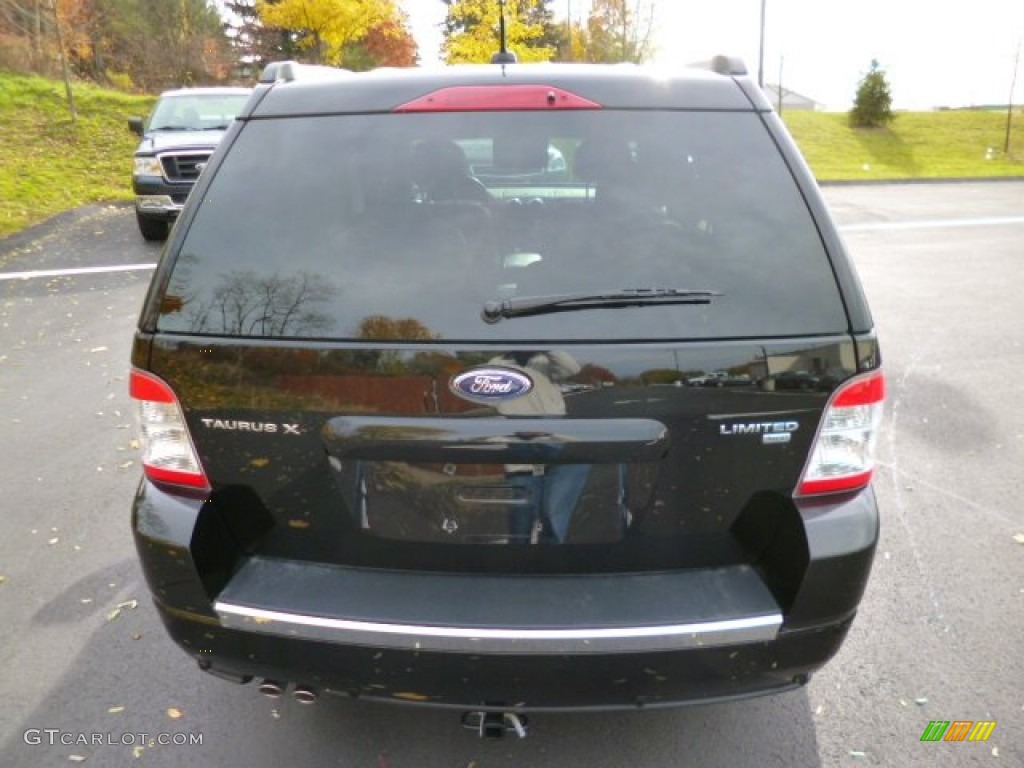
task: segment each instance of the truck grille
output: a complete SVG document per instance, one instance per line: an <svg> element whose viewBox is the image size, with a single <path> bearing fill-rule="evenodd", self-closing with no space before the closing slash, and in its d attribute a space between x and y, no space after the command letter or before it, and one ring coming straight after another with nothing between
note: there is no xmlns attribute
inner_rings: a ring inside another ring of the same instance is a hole
<svg viewBox="0 0 1024 768"><path fill-rule="evenodd" d="M205 151L201 152L173 153L160 155L160 160L165 177L168 181L193 182L200 176L201 166L208 162L211 152Z"/></svg>

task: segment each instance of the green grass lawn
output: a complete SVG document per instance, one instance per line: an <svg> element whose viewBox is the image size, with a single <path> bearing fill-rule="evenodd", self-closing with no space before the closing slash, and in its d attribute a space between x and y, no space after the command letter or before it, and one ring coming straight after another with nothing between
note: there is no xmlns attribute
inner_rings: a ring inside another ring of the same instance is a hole
<svg viewBox="0 0 1024 768"><path fill-rule="evenodd" d="M76 83L72 88L79 117L73 126L68 111L63 84L58 81L0 71L0 238L54 214L88 202L131 199L132 154L139 138L126 127L128 115L146 115L154 102L153 97L132 95Z"/></svg>
<svg viewBox="0 0 1024 768"><path fill-rule="evenodd" d="M1018 109L1015 113L1010 156L1004 156L1002 151L1005 137L1006 113L989 111L949 111L910 113L899 113L887 129L851 129L845 113L786 112L783 119L819 180L848 180L1006 176L1024 176L1024 113Z"/></svg>
<svg viewBox="0 0 1024 768"><path fill-rule="evenodd" d="M72 126L61 82L0 70L0 237L84 203L109 200L131 200L131 158L138 138L127 129L126 117L147 114L155 97L132 95L80 83L73 85L79 120ZM784 119L819 180L1003 176L1024 176L1024 113L1017 110L1010 157L1002 154L1006 112L958 111L900 114L887 130L854 130L848 126L845 113L786 112Z"/></svg>

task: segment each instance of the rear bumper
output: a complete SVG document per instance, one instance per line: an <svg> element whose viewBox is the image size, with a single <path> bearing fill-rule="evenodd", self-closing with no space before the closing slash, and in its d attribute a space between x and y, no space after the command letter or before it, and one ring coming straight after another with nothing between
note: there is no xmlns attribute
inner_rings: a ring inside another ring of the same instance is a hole
<svg viewBox="0 0 1024 768"><path fill-rule="evenodd" d="M386 649L315 641L226 629L168 609L156 603L169 634L207 670L219 676L266 678L310 686L319 691L352 697L468 710L571 711L652 708L732 700L783 692L802 686L840 647L852 619L813 630L780 633L770 642L671 651L604 654L476 654Z"/></svg>
<svg viewBox="0 0 1024 768"><path fill-rule="evenodd" d="M169 635L205 668L231 677L257 676L300 683L349 695L466 708L575 709L659 706L754 696L799 686L839 650L864 590L878 534L877 508L871 491L825 501L801 502L796 520L807 549L799 579L765 576L773 558L788 557L788 551L760 553L763 564L654 573L557 575L474 575L374 570L258 556L220 559L204 549L210 522L202 500L183 499L143 482L134 509L135 536L143 567Z"/></svg>
<svg viewBox="0 0 1024 768"><path fill-rule="evenodd" d="M344 645L457 653L546 655L628 653L722 646L774 640L782 620L781 612L755 571L747 566L674 573L561 576L473 575L406 573L306 564L256 557L249 559L215 601L214 608L222 626L241 631Z"/></svg>

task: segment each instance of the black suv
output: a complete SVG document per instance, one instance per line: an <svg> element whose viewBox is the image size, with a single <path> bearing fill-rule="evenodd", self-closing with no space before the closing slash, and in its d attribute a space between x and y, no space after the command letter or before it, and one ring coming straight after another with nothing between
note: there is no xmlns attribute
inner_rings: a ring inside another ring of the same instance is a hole
<svg viewBox="0 0 1024 768"><path fill-rule="evenodd" d="M169 227L182 209L190 191L234 117L246 103L252 91L247 88L219 87L215 88L192 88L163 92L147 120L137 117L128 118L129 129L141 136L141 142L135 152L132 177L138 227L145 240L166 240Z"/></svg>
<svg viewBox="0 0 1024 768"><path fill-rule="evenodd" d="M655 706L757 695L799 687L840 648L865 588L878 534L878 512L870 484L884 388L876 333L857 278L813 179L779 120L738 62L719 57L711 69L666 75L632 67L504 65L349 73L279 65L265 76L201 178L164 250L135 334L130 388L141 415L145 475L133 505L133 529L146 577L169 635L207 672L310 702L321 692L517 715L520 710ZM786 371L831 372L831 388L784 388L774 385ZM708 371L728 371L729 387L688 386Z"/></svg>

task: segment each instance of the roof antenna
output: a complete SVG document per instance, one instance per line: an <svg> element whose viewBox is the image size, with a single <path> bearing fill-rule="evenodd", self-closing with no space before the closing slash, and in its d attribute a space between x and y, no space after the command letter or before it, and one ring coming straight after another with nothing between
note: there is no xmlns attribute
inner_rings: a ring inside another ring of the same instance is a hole
<svg viewBox="0 0 1024 768"><path fill-rule="evenodd" d="M500 9L499 16L500 51L494 54L491 59L491 64L512 64L517 62L516 54L507 49L507 40L505 16L505 0L498 0Z"/></svg>

